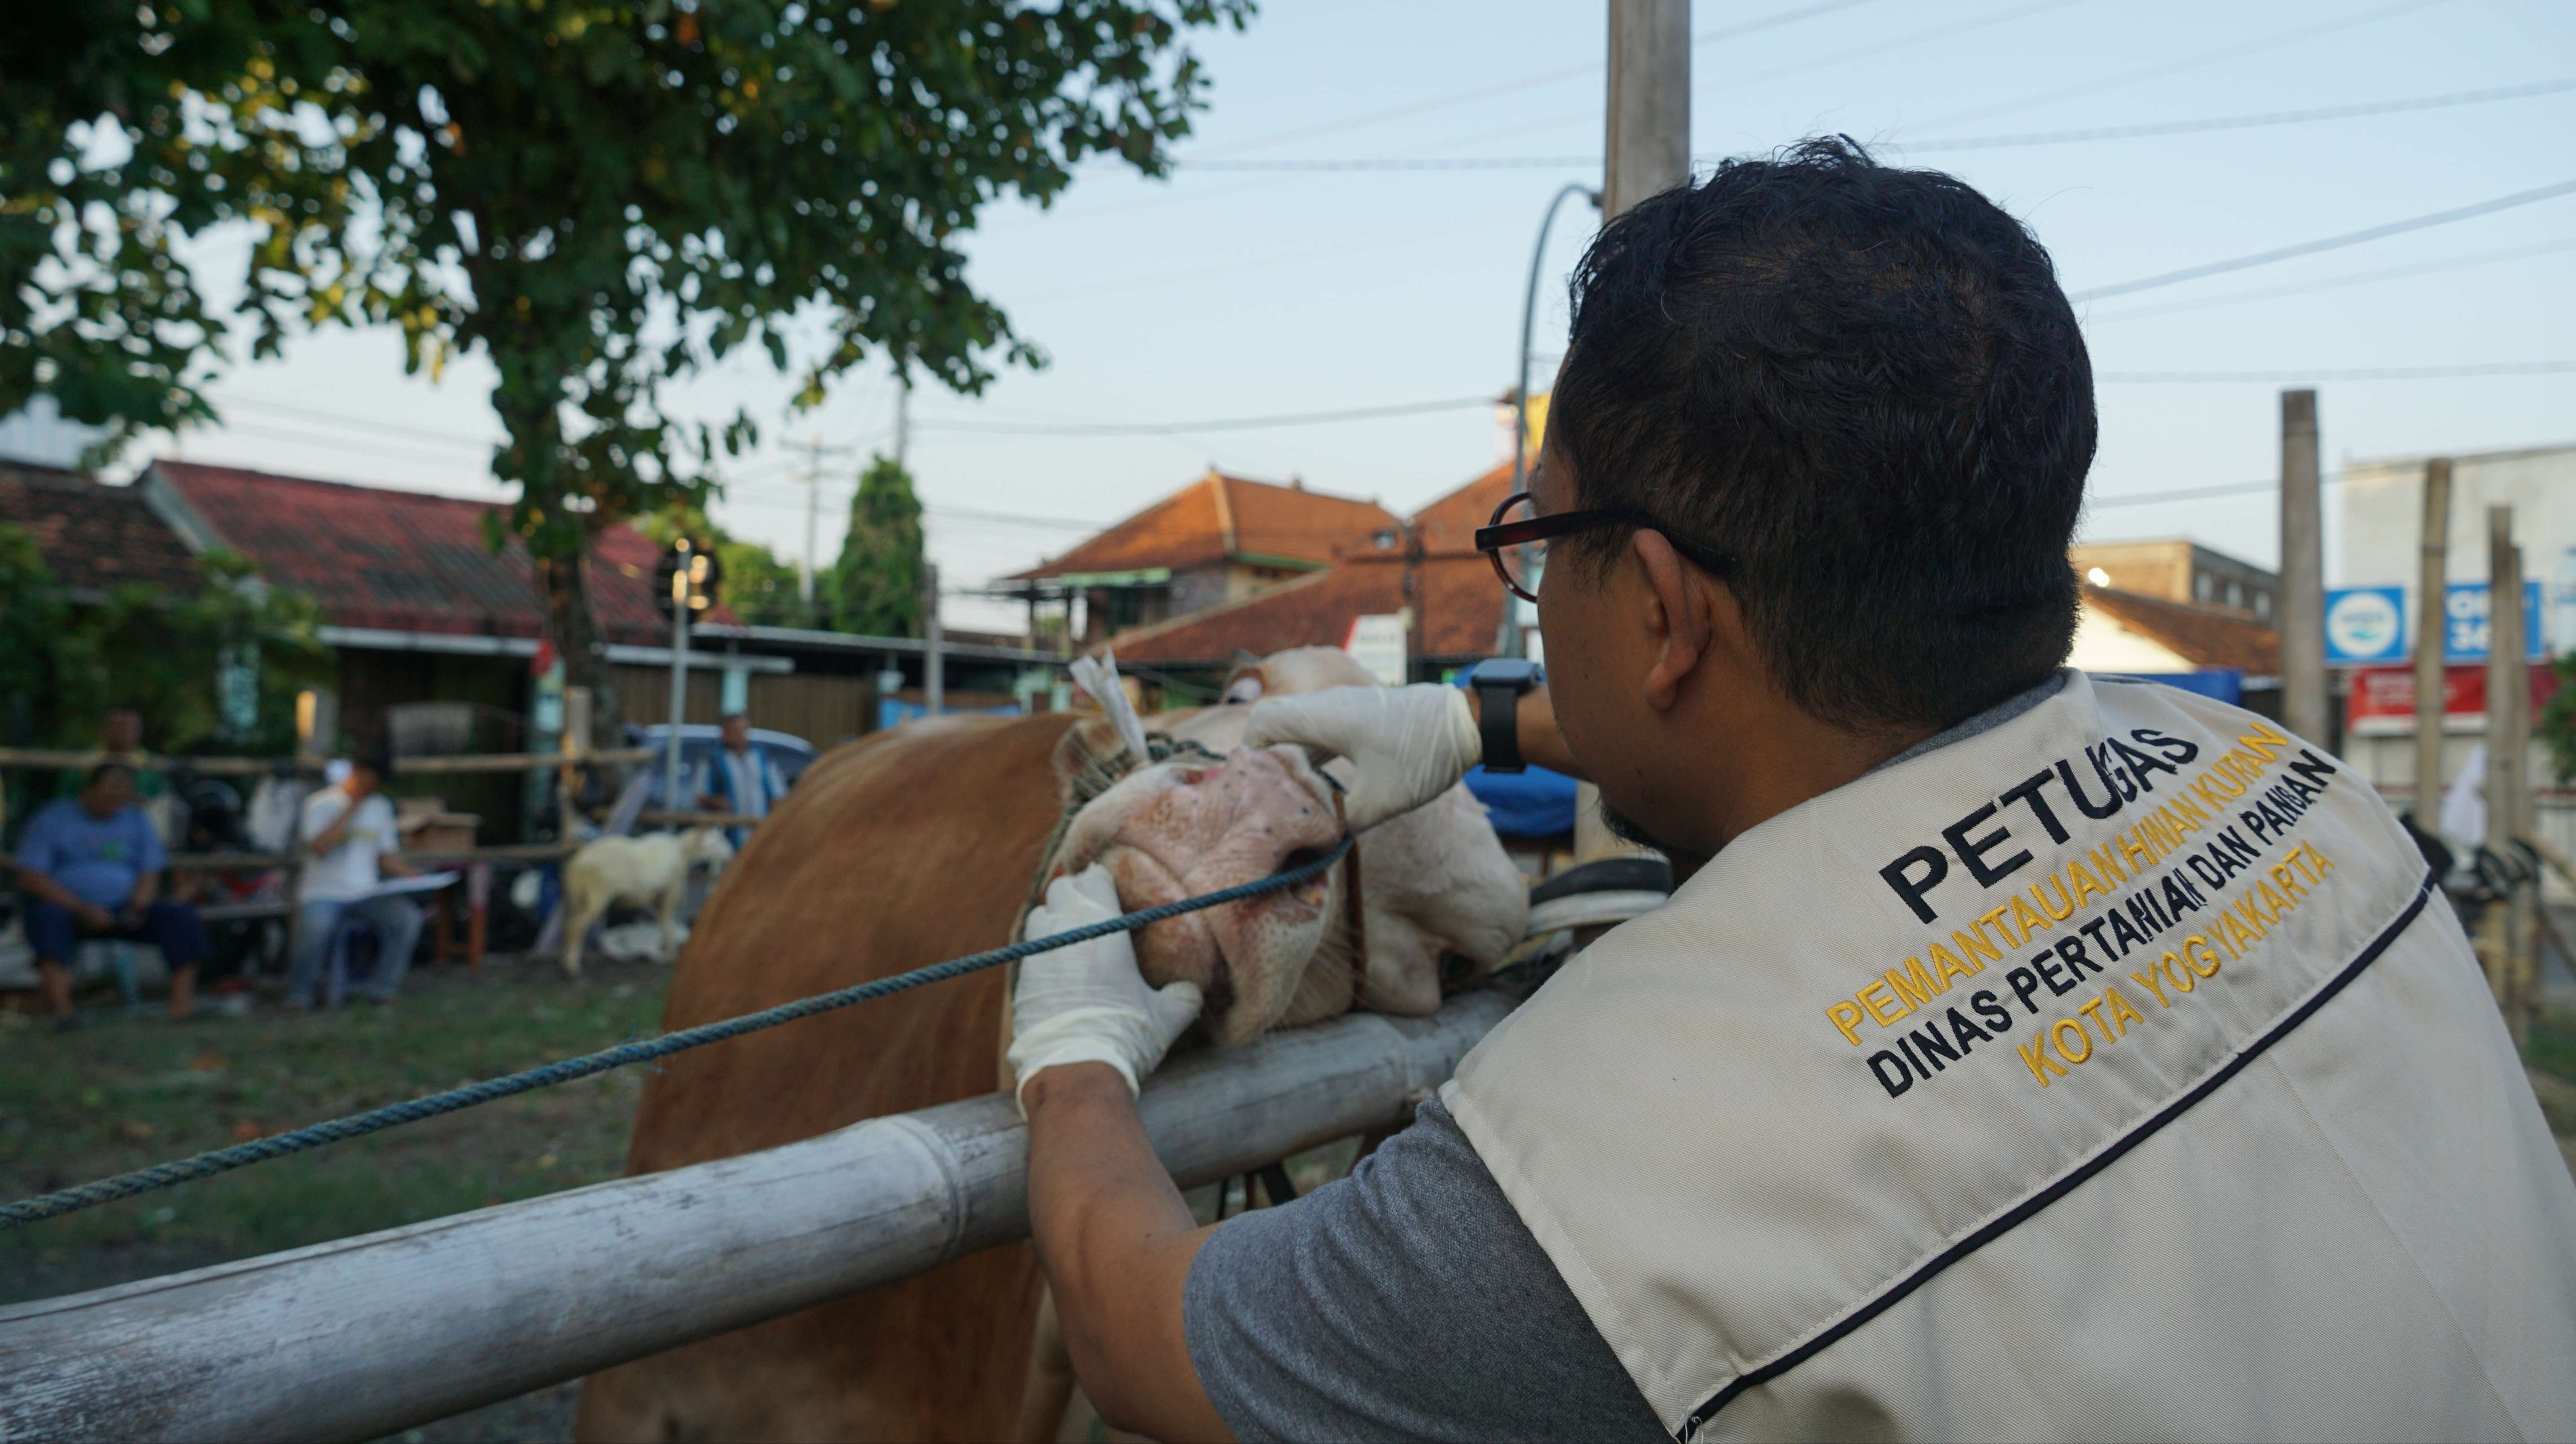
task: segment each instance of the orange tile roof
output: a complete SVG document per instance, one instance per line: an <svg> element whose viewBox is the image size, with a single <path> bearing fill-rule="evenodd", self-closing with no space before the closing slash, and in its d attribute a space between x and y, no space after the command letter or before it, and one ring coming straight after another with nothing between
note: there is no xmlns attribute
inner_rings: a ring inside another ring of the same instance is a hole
<svg viewBox="0 0 2576 1444"><path fill-rule="evenodd" d="M2152 638L2199 667L2237 669L2255 676L2279 676L2281 669L2281 651L2278 631L2228 610L2082 584L2084 600L2128 628Z"/></svg>
<svg viewBox="0 0 2576 1444"><path fill-rule="evenodd" d="M1473 550L1473 531L1488 524L1495 510L1512 491L1512 467L1507 461L1424 507L1412 520L1416 535L1427 552L1436 553Z"/></svg>
<svg viewBox="0 0 2576 1444"><path fill-rule="evenodd" d="M1118 634L1109 644L1121 658L1162 667L1229 666L1240 651L1260 655L1302 645L1341 646L1357 615L1393 613L1406 606L1404 554L1371 550L1346 554L1328 571L1283 584L1253 597ZM1485 522L1511 486L1508 463L1429 504L1412 519L1424 552L1412 569L1418 655L1445 660L1489 656L1497 640L1506 595L1486 558L1472 550L1472 530Z"/></svg>
<svg viewBox="0 0 2576 1444"><path fill-rule="evenodd" d="M1325 565L1344 549L1366 545L1374 533L1400 525L1397 517L1378 503L1232 476L1212 470L1194 482L1040 566L1013 575L1012 580L1038 580L1062 576L1161 569L1180 570L1238 558Z"/></svg>

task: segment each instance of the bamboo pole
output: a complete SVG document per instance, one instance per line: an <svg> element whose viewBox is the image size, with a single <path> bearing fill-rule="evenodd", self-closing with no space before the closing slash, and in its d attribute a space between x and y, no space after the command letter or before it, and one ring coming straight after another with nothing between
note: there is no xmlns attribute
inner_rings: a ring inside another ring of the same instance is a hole
<svg viewBox="0 0 2576 1444"><path fill-rule="evenodd" d="M2445 670L2447 559L2453 464L2446 458L2426 463L2419 559L2418 621L2415 640L2416 790L2411 812L2418 829L2429 835L2439 835L2438 817L2441 804L2443 719L2446 699Z"/></svg>
<svg viewBox="0 0 2576 1444"><path fill-rule="evenodd" d="M2531 830L2521 823L2528 805L2526 778L2529 685L2525 663L2520 549L2513 542L2513 509L2508 506L2489 507L2489 543L2487 849L2501 857L2512 858L2514 838ZM2527 1046L2528 1028L2523 977L2527 938L2536 932L2529 915L2531 888L2521 882L2489 909L2498 915L2493 926L2480 927L2481 950L2492 989L2519 1051Z"/></svg>
<svg viewBox="0 0 2576 1444"><path fill-rule="evenodd" d="M141 753L117 754L81 750L0 747L0 767L81 769L115 760L141 771L164 773L190 771L204 775L253 776L319 770L316 763L294 758L180 757ZM397 776L516 771L556 764L564 759L559 753L499 753L444 756L396 757L393 768ZM583 751L582 762L606 764L641 763L656 755L649 747Z"/></svg>
<svg viewBox="0 0 2576 1444"><path fill-rule="evenodd" d="M0 1440L360 1440L386 1434L894 1281L1027 1234L1025 1127L1008 1095L998 1093L851 1126L804 1142L227 1265L0 1310ZM1152 1078L1138 1106L1160 1158L1184 1187L1240 1173L1338 1137L1401 1126L1513 1003L1491 989L1457 997L1428 1019L1359 1014L1272 1035L1234 1052L1179 1059Z"/></svg>

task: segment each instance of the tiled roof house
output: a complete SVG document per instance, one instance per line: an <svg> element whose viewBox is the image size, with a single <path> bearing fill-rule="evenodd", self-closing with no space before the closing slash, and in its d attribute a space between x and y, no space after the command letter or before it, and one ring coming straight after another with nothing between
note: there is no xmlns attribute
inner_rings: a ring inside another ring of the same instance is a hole
<svg viewBox="0 0 2576 1444"><path fill-rule="evenodd" d="M546 630L530 558L515 538L496 555L485 542L484 516L496 508L485 502L179 461L156 460L135 487L192 552L224 547L245 554L268 580L313 596L334 631L534 640ZM666 646L669 625L652 587L658 549L638 532L619 524L600 537L591 574L592 603L603 631L613 644Z"/></svg>
<svg viewBox="0 0 2576 1444"><path fill-rule="evenodd" d="M1376 502L1308 490L1300 483L1281 485L1210 471L1189 485L1086 540L1064 554L1010 578L1032 602L1086 600L1085 645L1218 606L1235 603L1330 566L1338 556L1397 547L1401 522Z"/></svg>
<svg viewBox="0 0 2576 1444"><path fill-rule="evenodd" d="M1216 670L1230 667L1241 653L1260 655L1297 646L1343 646L1357 616L1412 611L1408 655L1419 670L1433 672L1495 653L1507 597L1486 558L1473 549L1472 536L1510 491L1512 470L1506 462L1424 507L1408 522L1415 547L1409 563L1405 544L1346 552L1330 569L1246 599L1118 635L1114 645L1119 658L1163 670Z"/></svg>
<svg viewBox="0 0 2576 1444"><path fill-rule="evenodd" d="M24 528L36 542L59 583L79 601L95 601L121 586L138 583L173 592L194 592L200 578L193 555L153 511L138 488L105 485L79 472L32 465L0 462L0 522Z"/></svg>
<svg viewBox="0 0 2576 1444"><path fill-rule="evenodd" d="M2082 603L2072 664L2089 671L2153 673L2232 668L2252 678L2278 678L2282 666L2278 631L2233 609L2088 585L2081 585Z"/></svg>

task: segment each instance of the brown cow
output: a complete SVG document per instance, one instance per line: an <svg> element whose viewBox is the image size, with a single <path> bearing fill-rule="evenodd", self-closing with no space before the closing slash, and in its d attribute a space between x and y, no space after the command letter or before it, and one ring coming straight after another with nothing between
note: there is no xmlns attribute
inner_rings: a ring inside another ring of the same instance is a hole
<svg viewBox="0 0 2576 1444"><path fill-rule="evenodd" d="M672 983L663 1026L689 1027L1008 942L1060 816L1059 769L1117 746L1103 725L1059 714L1017 719L945 718L869 736L820 760L750 842L706 905ZM982 1440L1051 1435L1065 1399L1059 1351L1036 1327L1045 1290L1031 1251L1023 1244L982 1252L907 1281L601 1373L585 1384L576 1431L583 1440ZM1352 1005L1417 1014L1438 1005L1444 956L1459 983L1492 966L1521 934L1526 895L1464 789L1369 833L1359 845L1365 947L1342 940L1344 868L1319 896L1265 898L1160 924L1139 937L1140 964L1156 985L1182 975L1212 985L1204 1031L1228 1043L1285 1020L1308 1021ZM873 1116L918 1109L995 1089L1000 1077L1007 974L999 969L678 1056L647 1083L630 1152L629 1173L656 1171L801 1140ZM1063 843L1109 862L1130 907L1267 873L1331 833L1289 816L1330 796L1303 757L1278 748L1213 765L1184 759L1129 777L1078 814ZM1337 653L1288 653L1235 679L1236 691L1291 691L1364 679ZM1155 721L1223 752L1240 734L1245 708L1233 705ZM1188 858L1163 880L1157 858ZM1362 982L1348 968L1353 951L1367 960Z"/></svg>

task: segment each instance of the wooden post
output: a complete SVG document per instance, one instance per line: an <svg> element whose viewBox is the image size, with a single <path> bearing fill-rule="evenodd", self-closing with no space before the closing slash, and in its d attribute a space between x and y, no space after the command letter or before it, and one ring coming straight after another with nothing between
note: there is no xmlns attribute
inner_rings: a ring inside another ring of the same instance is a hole
<svg viewBox="0 0 2576 1444"><path fill-rule="evenodd" d="M369 1439L918 1274L947 1260L1027 1236L1025 1126L1008 1095L999 1093L874 1120L783 1147L621 1180L309 1248L0 1310L0 1440ZM1512 1004L1491 989L1460 996L1426 1019L1359 1014L1271 1035L1234 1052L1179 1058L1149 1080L1138 1107L1158 1156L1183 1187L1210 1182L1342 1137L1401 1126Z"/></svg>
<svg viewBox="0 0 2576 1444"><path fill-rule="evenodd" d="M2486 847L2499 857L2512 858L2524 805L2526 752L2524 722L2528 699L2521 603L2520 554L2512 539L2513 513L2510 506L2489 507L2490 544L2488 654L2487 809ZM2519 961L2523 953L2525 887L2517 887L2489 910L2500 914L2492 928L2481 927L2482 958L2493 991L2519 1049L2527 1044Z"/></svg>
<svg viewBox="0 0 2576 1444"><path fill-rule="evenodd" d="M2323 748L2331 739L2324 650L2322 552L2316 393L2312 390L2286 390L2281 393L2280 572L2278 617L2282 662L2284 724L2292 733Z"/></svg>
<svg viewBox="0 0 2576 1444"><path fill-rule="evenodd" d="M592 700L590 688L569 685L564 691L564 724L560 741L565 761L559 772L559 837L568 840L573 837L581 785L580 771L582 762L589 749Z"/></svg>
<svg viewBox="0 0 2576 1444"><path fill-rule="evenodd" d="M2452 465L2448 459L2434 459L2426 465L2419 558L2419 600L2414 663L2416 695L2416 792L2412 808L2413 820L2424 833L2437 835L2442 786L2442 727L2446 694L2445 668L2447 561Z"/></svg>

